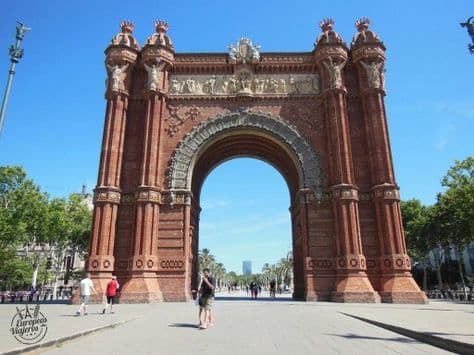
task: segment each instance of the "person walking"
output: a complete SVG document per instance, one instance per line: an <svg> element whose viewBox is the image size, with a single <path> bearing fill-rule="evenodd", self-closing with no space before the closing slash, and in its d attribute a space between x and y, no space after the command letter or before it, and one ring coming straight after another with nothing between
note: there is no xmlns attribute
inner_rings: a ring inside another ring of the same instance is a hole
<svg viewBox="0 0 474 355"><path fill-rule="evenodd" d="M87 315L87 307L89 303L89 299L91 294L91 289L95 295L96 294L97 294L92 282L90 273L87 273L85 278L81 280L80 284L81 300L82 302L77 312L76 313L77 316L80 316L82 310L84 313L84 315Z"/></svg>
<svg viewBox="0 0 474 355"><path fill-rule="evenodd" d="M271 299L275 299L276 293L276 280L274 279L273 278L270 282L270 295Z"/></svg>
<svg viewBox="0 0 474 355"><path fill-rule="evenodd" d="M115 304L115 298L119 284L117 280L116 276L112 275L112 279L108 282L106 289L106 293L105 295L107 300L103 310L101 314L105 314L106 310L110 304L110 313L114 313L113 308L114 302Z"/></svg>
<svg viewBox="0 0 474 355"><path fill-rule="evenodd" d="M257 284L255 280L254 280L250 283L250 287L251 299L257 299L258 288Z"/></svg>
<svg viewBox="0 0 474 355"><path fill-rule="evenodd" d="M211 276L210 271L207 267L203 271L203 275L201 281L199 291L199 305L200 309L199 314L199 329L205 329L209 326L214 326L214 320L211 312L215 294L215 279Z"/></svg>

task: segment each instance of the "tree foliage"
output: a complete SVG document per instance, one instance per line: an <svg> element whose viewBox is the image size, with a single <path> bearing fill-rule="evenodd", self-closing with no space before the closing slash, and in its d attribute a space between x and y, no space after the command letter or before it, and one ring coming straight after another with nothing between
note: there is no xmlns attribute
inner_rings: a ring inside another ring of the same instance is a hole
<svg viewBox="0 0 474 355"><path fill-rule="evenodd" d="M443 237L445 243L454 245L460 249L473 241L474 233L474 157L469 157L462 161L456 161L454 165L450 168L445 176L442 180L442 185L448 189L438 196L436 207L439 226L439 232Z"/></svg>
<svg viewBox="0 0 474 355"><path fill-rule="evenodd" d="M0 167L0 248L9 248L19 244L31 242L32 237L38 242L44 242L47 237L47 230L43 222L46 218L48 207L48 199L47 195L41 192L38 186L34 184L32 180L26 178L26 173L23 168L14 166L8 166L4 167Z"/></svg>
<svg viewBox="0 0 474 355"><path fill-rule="evenodd" d="M424 206L417 200L402 201L401 206L406 240L409 253L414 257L423 257L431 249L437 246L444 246L451 245L461 248L473 242L474 232L474 157L469 157L462 161L456 161L444 177L441 183L446 188L445 192L438 194L436 203L432 206Z"/></svg>
<svg viewBox="0 0 474 355"><path fill-rule="evenodd" d="M35 276L39 271L40 279L49 279L46 275L51 274L44 266L46 257L58 259L52 264L59 267L63 263L65 249L82 252L86 250L89 237L91 222L91 213L83 202L80 196L72 195L67 199L61 198L50 199L27 175L23 168L16 166L1 166L0 171L0 251L0 279L3 285L9 284L13 287L19 287L23 284L34 283ZM17 250L24 251L25 257L18 256ZM15 267L17 271L12 271ZM29 263L29 267L25 266Z"/></svg>
<svg viewBox="0 0 474 355"><path fill-rule="evenodd" d="M441 181L442 186L447 189L443 192L438 194L436 203L432 206L424 206L417 200L402 201L401 206L403 221L408 252L415 260L423 262L430 249L437 247L442 251L446 248L454 248L460 261L462 251L465 247L474 241L474 157L469 157L462 161L456 161ZM436 260L436 267L438 274L438 284L442 284L440 269L442 260ZM458 263L461 283L464 282L462 263Z"/></svg>

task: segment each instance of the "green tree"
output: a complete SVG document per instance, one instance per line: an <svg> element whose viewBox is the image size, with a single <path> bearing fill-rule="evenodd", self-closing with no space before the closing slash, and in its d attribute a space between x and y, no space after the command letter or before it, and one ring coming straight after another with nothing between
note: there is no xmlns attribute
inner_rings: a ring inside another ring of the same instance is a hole
<svg viewBox="0 0 474 355"><path fill-rule="evenodd" d="M199 269L201 273L204 268L207 268L212 269L213 266L215 262L215 256L211 254L209 249L208 248L204 248L199 252L198 257Z"/></svg>
<svg viewBox="0 0 474 355"><path fill-rule="evenodd" d="M443 193L438 195L436 206L436 217L439 234L445 245L454 247L458 257L458 264L460 277L463 288L464 295L466 298L462 260L462 252L464 248L474 241L474 157L469 157L462 161L455 161L455 164L450 168L442 180L442 184L447 190Z"/></svg>
<svg viewBox="0 0 474 355"><path fill-rule="evenodd" d="M79 195L70 195L67 205L67 214L70 225L69 238L70 245L76 249L77 251L85 256L87 252L90 237L92 220L92 213Z"/></svg>
<svg viewBox="0 0 474 355"><path fill-rule="evenodd" d="M48 196L44 193L40 191L39 187L26 177L26 173L23 168L16 166L5 166L0 168L0 248L9 248L16 251L19 248L23 248L32 265L33 269L31 284L35 286L42 257L44 257L43 248L47 240L48 232L44 222L47 218L48 208Z"/></svg>
<svg viewBox="0 0 474 355"><path fill-rule="evenodd" d="M68 249L72 252L77 251L84 254L88 243L91 224L91 213L82 201L80 196L71 195L68 200L57 198L49 201L47 195L29 178L23 168L15 166L2 166L0 170L0 251L0 277L4 286L7 282L6 275L11 275L10 266L13 262L22 264L26 261L31 264L31 285L35 288L40 270L43 276L51 272L43 270L46 258L50 258L56 286L58 273L64 260L64 254ZM18 284L20 278L16 277L10 284ZM18 252L24 253L23 260L17 256ZM20 275L27 275L26 271Z"/></svg>
<svg viewBox="0 0 474 355"><path fill-rule="evenodd" d="M429 266L429 254L430 250L436 247L441 247L436 222L435 208L432 206L425 207L418 199L413 199L406 201L402 201L401 204L402 217L408 254L416 261L420 262L423 267L423 289L427 291L427 270ZM436 270L438 281L438 287L442 288L441 269L441 260L436 260L436 265L432 265Z"/></svg>
<svg viewBox="0 0 474 355"><path fill-rule="evenodd" d="M19 289L23 289L29 286L32 274L32 265L28 261L17 256L14 250L10 248L6 249L0 249L0 284L2 290Z"/></svg>

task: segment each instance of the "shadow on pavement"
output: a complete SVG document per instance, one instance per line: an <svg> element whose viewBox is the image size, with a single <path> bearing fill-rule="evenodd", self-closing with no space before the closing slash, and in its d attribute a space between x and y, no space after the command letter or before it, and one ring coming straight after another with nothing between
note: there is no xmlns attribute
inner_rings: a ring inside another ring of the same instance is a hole
<svg viewBox="0 0 474 355"><path fill-rule="evenodd" d="M327 334L325 335L336 336L351 339L360 339L375 340L392 341L406 343L421 343L421 342L410 338L404 337L394 337L392 338L380 337L364 336L351 333L347 334Z"/></svg>
<svg viewBox="0 0 474 355"><path fill-rule="evenodd" d="M426 308L419 308L418 310L434 311L444 311L449 312L456 311L458 310L450 309L442 309Z"/></svg>
<svg viewBox="0 0 474 355"><path fill-rule="evenodd" d="M469 334L453 333L435 332L423 332L424 334L433 335L454 335L461 336L474 337L474 335L473 333Z"/></svg>
<svg viewBox="0 0 474 355"><path fill-rule="evenodd" d="M215 299L217 301L255 301L276 302L294 302L299 300L288 297L276 297L276 299L272 299L269 297L260 297L256 299L251 299L250 297L242 296L216 296Z"/></svg>
<svg viewBox="0 0 474 355"><path fill-rule="evenodd" d="M72 317L77 318L90 316L99 315L105 315L101 313L103 312L88 312L88 314L87 315L81 314L82 315L72 314L62 314L58 316L65 317ZM107 314L109 314L108 312Z"/></svg>
<svg viewBox="0 0 474 355"><path fill-rule="evenodd" d="M170 324L169 327L187 328L192 328L197 329L198 327L198 325L190 323L172 323L174 324Z"/></svg>

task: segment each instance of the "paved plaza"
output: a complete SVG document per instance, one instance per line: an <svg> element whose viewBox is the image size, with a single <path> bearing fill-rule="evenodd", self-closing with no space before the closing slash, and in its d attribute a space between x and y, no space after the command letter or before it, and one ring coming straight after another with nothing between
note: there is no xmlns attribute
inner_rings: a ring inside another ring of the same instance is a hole
<svg viewBox="0 0 474 355"><path fill-rule="evenodd" d="M36 354L247 354L388 354L439 354L448 352L420 341L382 328L353 317L360 317L430 335L474 345L474 305L436 301L426 305L372 304L347 304L320 302L294 302L286 295L272 302L266 296L254 302L241 293L220 293L214 305L216 326L201 331L196 327L198 307L193 303L130 304L117 305L116 314L101 315L101 305L91 305L87 316L74 317L77 306L58 304L41 305L41 312L48 318L48 331L42 343L75 335L99 328L103 328L82 336L32 351ZM25 347L13 338L9 331L11 319L16 313L16 305L0 305L0 352L7 352Z"/></svg>

